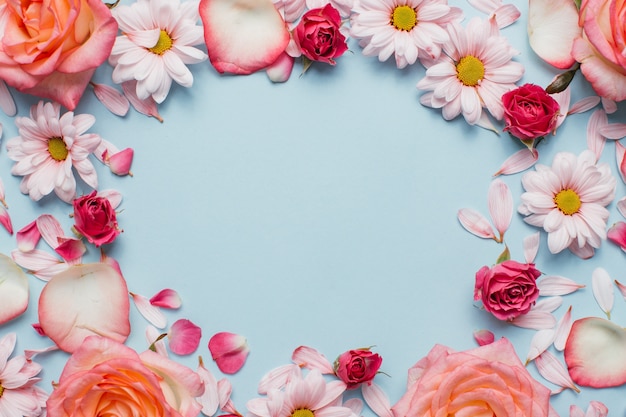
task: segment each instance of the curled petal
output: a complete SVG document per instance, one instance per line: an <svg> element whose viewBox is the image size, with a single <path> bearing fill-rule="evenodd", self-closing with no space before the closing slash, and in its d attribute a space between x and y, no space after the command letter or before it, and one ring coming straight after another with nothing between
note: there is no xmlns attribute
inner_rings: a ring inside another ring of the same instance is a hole
<svg viewBox="0 0 626 417"><path fill-rule="evenodd" d="M555 348L559 351L563 351L573 323L572 317L571 313L572 307L570 306L565 314L561 318L557 323L556 332L555 336L554 343Z"/></svg>
<svg viewBox="0 0 626 417"><path fill-rule="evenodd" d="M158 328L161 329L165 328L167 324L167 319L161 310L157 307L152 305L146 297L142 295L136 294L131 292L130 295L134 302L137 309L144 318L153 325Z"/></svg>
<svg viewBox="0 0 626 417"><path fill-rule="evenodd" d="M501 179L496 179L491 182L488 193L488 203L490 214L496 229L500 235L499 241L502 241L503 237L511 222L513 211L513 200L511 192L508 186Z"/></svg>
<svg viewBox="0 0 626 417"><path fill-rule="evenodd" d="M129 110L130 104L128 99L123 94L113 87L105 84L100 84L92 83L94 93L100 102L112 113L119 116L125 116Z"/></svg>
<svg viewBox="0 0 626 417"><path fill-rule="evenodd" d="M179 319L172 325L168 334L170 350L174 353L180 355L188 355L196 351L196 350L199 345L202 333L200 327L199 327L189 320L185 319Z"/></svg>
<svg viewBox="0 0 626 417"><path fill-rule="evenodd" d="M616 154L616 160L622 180L626 183L626 160L625 156L626 152L626 148L619 142L615 142Z"/></svg>
<svg viewBox="0 0 626 417"><path fill-rule="evenodd" d="M286 82L290 77L294 64L295 59L291 56L284 52L283 52L274 63L269 66L266 70L268 76L271 81L276 83L279 82Z"/></svg>
<svg viewBox="0 0 626 417"><path fill-rule="evenodd" d="M116 153L111 155L107 155L109 167L112 173L119 176L132 175L130 169L133 161L134 155L134 150L131 148L126 148Z"/></svg>
<svg viewBox="0 0 626 417"><path fill-rule="evenodd" d="M622 216L626 217L626 197L623 197L618 201L616 205L618 210L622 215Z"/></svg>
<svg viewBox="0 0 626 417"><path fill-rule="evenodd" d="M295 349L292 355L292 361L301 367L309 369L317 369L323 374L334 374L333 366L323 354L312 348L307 346L300 346Z"/></svg>
<svg viewBox="0 0 626 417"><path fill-rule="evenodd" d="M498 171L493 176L515 174L523 171L533 166L537 161L539 156L536 148L531 149L525 148L518 151L505 160Z"/></svg>
<svg viewBox="0 0 626 417"><path fill-rule="evenodd" d="M612 225L607 232L607 239L620 247L622 250L626 252L626 223L621 221Z"/></svg>
<svg viewBox="0 0 626 417"><path fill-rule="evenodd" d="M0 223L12 236L13 232L13 228L11 219L9 214L6 208L2 205L0 205Z"/></svg>
<svg viewBox="0 0 626 417"><path fill-rule="evenodd" d="M139 112L150 117L156 118L159 122L163 123L163 118L159 115L157 104L151 96L145 99L141 99L137 96L136 89L136 80L126 81L127 82L122 83L122 88L126 97L127 97L132 106Z"/></svg>
<svg viewBox="0 0 626 417"><path fill-rule="evenodd" d="M182 305L182 301L180 297L176 291L172 289L163 289L156 294L150 299L150 303L155 306L171 309L178 309Z"/></svg>
<svg viewBox="0 0 626 417"><path fill-rule="evenodd" d="M457 217L462 226L468 231L478 237L484 238L497 239L493 232L493 228L487 219L481 214L473 209L463 208L458 211Z"/></svg>
<svg viewBox="0 0 626 417"><path fill-rule="evenodd" d="M540 374L547 380L561 387L571 389L577 392L581 392L572 380L566 369L550 351L545 351L535 359L535 364Z"/></svg>
<svg viewBox="0 0 626 417"><path fill-rule="evenodd" d="M541 296L559 296L569 294L585 287L585 285L577 283L570 279L560 276L546 276L539 279L537 283Z"/></svg>
<svg viewBox="0 0 626 417"><path fill-rule="evenodd" d="M27 276L19 266L10 258L0 253L0 324L3 324L17 317L26 311L28 305L29 291L29 286Z"/></svg>
<svg viewBox="0 0 626 417"><path fill-rule="evenodd" d="M361 387L362 394L365 401L372 411L379 417L393 417L393 415L389 399L386 393L376 384L373 381L366 384L362 384Z"/></svg>
<svg viewBox="0 0 626 417"><path fill-rule="evenodd" d="M585 415L585 417L607 417L608 415L608 409L603 403L596 401L590 401L590 402L589 406Z"/></svg>
<svg viewBox="0 0 626 417"><path fill-rule="evenodd" d="M617 280L614 281L618 289L622 295L625 300L626 300L626 285L623 284Z"/></svg>
<svg viewBox="0 0 626 417"><path fill-rule="evenodd" d="M592 272L592 288L595 299L602 310L610 320L610 314L613 307L614 299L613 282L605 269L598 267Z"/></svg>
<svg viewBox="0 0 626 417"><path fill-rule="evenodd" d="M482 346L490 344L494 342L495 338L495 337L494 333L488 330L484 329L480 330L478 330L473 333L474 338L480 347L481 346Z"/></svg>
<svg viewBox="0 0 626 417"><path fill-rule="evenodd" d="M37 224L36 219L21 229L16 233L16 238L18 249L23 252L28 252L34 249L39 241L41 237Z"/></svg>
<svg viewBox="0 0 626 417"><path fill-rule="evenodd" d="M233 374L240 370L243 366L249 353L249 348L245 337L235 334L227 332L220 332L211 337L209 341L208 347L214 360L221 371L227 374Z"/></svg>

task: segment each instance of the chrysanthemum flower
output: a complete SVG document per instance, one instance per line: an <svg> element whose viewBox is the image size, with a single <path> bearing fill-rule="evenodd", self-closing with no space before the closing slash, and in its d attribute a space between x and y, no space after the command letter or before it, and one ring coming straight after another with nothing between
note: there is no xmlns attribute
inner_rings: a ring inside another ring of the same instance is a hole
<svg viewBox="0 0 626 417"><path fill-rule="evenodd" d="M605 163L597 164L595 156L592 151L586 150L578 156L567 152L557 153L551 167L538 164L535 171L528 172L522 178L522 183L526 191L521 197L522 202L517 211L525 216L525 221L533 226L542 227L548 234L548 245L551 253L558 253L567 248L582 259L593 257L594 251L606 237L606 228L609 212L605 207L613 200L616 186L616 179L611 175L609 166Z"/></svg>
<svg viewBox="0 0 626 417"><path fill-rule="evenodd" d="M502 95L516 87L515 83L522 77L524 70L522 64L512 61L512 57L517 53L500 34L495 19L484 21L478 18L473 18L464 29L459 23L449 24L450 41L445 44L439 59L428 65L425 78L418 82L417 89L430 91L421 96L420 101L425 106L442 109L444 119L450 120L461 114L469 124L476 124L483 121L483 106L494 117L499 120L503 117Z"/></svg>
<svg viewBox="0 0 626 417"><path fill-rule="evenodd" d="M440 56L442 44L450 39L445 28L447 24L460 19L463 11L455 7L449 7L446 0L361 0L354 6L354 13L351 18L351 25L350 34L353 38L360 39L360 45L364 48L362 53L367 56L378 56L380 61L385 61L394 53L398 69L415 63L418 58L426 57L434 60Z"/></svg>
<svg viewBox="0 0 626 417"><path fill-rule="evenodd" d="M0 339L0 417L9 417L20 416L35 417L41 415L48 395L40 388L34 385L40 379L35 377L41 370L41 366L22 355L9 358L14 349L16 341L16 337L15 333L10 333Z"/></svg>
<svg viewBox="0 0 626 417"><path fill-rule="evenodd" d="M195 23L199 21L198 2L194 1L179 2L178 0L139 0L129 6L118 6L111 11L117 21L123 36L117 37L108 62L115 67L112 74L113 81L118 84L126 81L137 80L136 93L141 100L151 96L158 103L163 102L168 94L173 80L184 87L190 87L193 83L193 76L185 64L194 64L207 60L207 55L193 46L203 44L203 28Z"/></svg>
<svg viewBox="0 0 626 417"><path fill-rule="evenodd" d="M60 105L56 103L45 103L41 101L30 109L30 117L17 117L15 121L19 135L7 141L8 156L16 162L11 171L13 175L23 176L20 186L21 192L30 196L33 200L37 201L54 190L58 197L69 204L76 195L76 182L72 170L73 166L86 184L95 189L98 184L96 171L88 157L98 146L102 140L99 135L92 133L85 133L95 122L95 117L88 114L75 115L71 111L60 116Z"/></svg>

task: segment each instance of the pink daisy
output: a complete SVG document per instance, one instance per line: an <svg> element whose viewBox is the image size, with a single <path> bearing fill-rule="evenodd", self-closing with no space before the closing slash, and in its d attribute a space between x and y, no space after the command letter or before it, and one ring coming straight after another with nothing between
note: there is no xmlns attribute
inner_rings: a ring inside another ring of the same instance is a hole
<svg viewBox="0 0 626 417"><path fill-rule="evenodd" d="M353 414L350 408L337 405L341 400L341 396L346 388L346 384L340 381L326 382L319 370L313 370L303 377L301 371L298 367L292 376L280 390L277 386L269 390L267 397L250 400L247 405L249 410L254 416L263 417L349 417Z"/></svg>
<svg viewBox="0 0 626 417"><path fill-rule="evenodd" d="M516 87L515 83L522 77L524 70L522 64L511 60L517 53L500 34L495 19L484 21L478 18L473 18L464 29L459 23L449 24L450 41L443 45L443 52L437 60L427 64L426 77L418 82L417 89L429 91L420 97L420 101L423 105L434 108L442 108L443 119L450 120L461 114L469 124L478 124L487 125L483 108L484 106L492 116L499 120L503 117L502 95Z"/></svg>
<svg viewBox="0 0 626 417"><path fill-rule="evenodd" d="M20 135L7 141L8 157L16 162L11 171L13 175L23 176L20 186L21 192L30 196L33 200L37 201L54 190L58 197L70 204L76 193L76 182L72 170L73 166L86 184L95 189L98 185L96 171L88 157L97 148L101 141L101 136L91 133L85 133L95 122L95 117L87 114L75 115L71 111L60 116L60 105L56 103L46 103L42 101L31 107L30 117L17 117L15 121Z"/></svg>
<svg viewBox="0 0 626 417"><path fill-rule="evenodd" d="M32 417L40 416L45 406L47 395L43 390L35 385L39 380L36 376L41 370L41 366L22 355L8 359L14 349L16 341L16 337L15 333L10 333L0 339L0 417L15 417L19 416Z"/></svg>
<svg viewBox="0 0 626 417"><path fill-rule="evenodd" d="M606 229L609 212L605 207L613 200L616 186L616 179L611 175L609 166L605 163L597 164L594 152L587 150L577 156L568 152L557 153L551 167L538 164L535 171L528 172L522 178L522 183L526 192L521 195L522 202L517 211L525 216L525 221L533 226L542 227L548 234L548 245L551 253L558 253L567 248L576 255L584 259L593 256L595 250L606 237Z"/></svg>
<svg viewBox="0 0 626 417"><path fill-rule="evenodd" d="M459 20L462 16L462 12L459 8L447 6L447 0L362 0L355 3L354 12L351 18L351 25L350 34L353 38L360 39L360 44L363 48L363 54L367 56L377 56L381 62L387 60L393 53L398 68L402 68L415 63L418 58L426 57L433 60L439 57L442 44L449 40L449 36L445 28L448 23Z"/></svg>

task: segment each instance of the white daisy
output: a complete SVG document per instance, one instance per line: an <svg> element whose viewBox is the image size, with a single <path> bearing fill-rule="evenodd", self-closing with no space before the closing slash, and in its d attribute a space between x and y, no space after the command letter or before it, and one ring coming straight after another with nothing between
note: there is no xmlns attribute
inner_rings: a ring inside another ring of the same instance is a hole
<svg viewBox="0 0 626 417"><path fill-rule="evenodd" d="M492 116L499 120L503 117L502 95L516 87L515 83L522 77L524 70L522 64L511 60L517 53L500 34L495 19L484 21L476 17L470 21L465 29L458 23L449 24L450 41L445 44L440 58L428 65L425 78L419 81L416 88L429 91L421 96L420 101L423 105L434 108L442 108L443 117L448 121L462 113L466 121L472 125L483 121L486 116L483 112L484 106Z"/></svg>
<svg viewBox="0 0 626 417"><path fill-rule="evenodd" d="M522 183L526 192L521 195L522 202L518 209L521 214L526 216L525 221L533 226L542 227L548 234L548 245L551 253L557 253L567 248L578 256L585 259L594 255L594 249L599 247L602 240L606 239L606 229L609 212L605 207L613 200L616 186L616 179L611 175L609 166L605 163L597 164L593 151L586 150L578 156L567 152L557 153L551 167L538 164L535 171L528 172L522 178Z"/></svg>
<svg viewBox="0 0 626 417"><path fill-rule="evenodd" d="M415 63L418 58L427 57L431 59L438 58L441 52L441 45L450 39L445 28L448 23L458 20L462 17L462 11L455 7L449 7L446 0L361 0L354 5L354 13L351 18L350 36L360 40L359 44L363 47L363 54L367 56L378 56L380 61L385 61L394 53L398 69Z"/></svg>
<svg viewBox="0 0 626 417"><path fill-rule="evenodd" d="M119 25L122 36L117 37L108 62L115 67L112 74L113 81L118 84L126 81L137 80L136 93L141 100L151 96L158 103L163 102L168 94L173 80L184 87L190 87L193 83L193 76L185 64L194 64L207 60L207 54L192 46L204 44L202 26L195 25L199 21L198 2L192 1L180 2L176 0L139 0L129 6L119 6L114 8L112 12Z"/></svg>
<svg viewBox="0 0 626 417"><path fill-rule="evenodd" d="M30 195L31 199L37 201L54 190L58 197L69 204L76 195L76 182L72 170L73 166L86 184L95 189L98 184L96 171L88 157L99 145L102 139L98 134L85 133L95 122L95 117L88 114L74 115L73 111L60 115L60 105L56 103L45 103L41 101L36 105L31 107L30 117L17 117L15 121L19 135L7 141L8 157L16 162L11 171L13 175L23 176L20 186L21 193Z"/></svg>

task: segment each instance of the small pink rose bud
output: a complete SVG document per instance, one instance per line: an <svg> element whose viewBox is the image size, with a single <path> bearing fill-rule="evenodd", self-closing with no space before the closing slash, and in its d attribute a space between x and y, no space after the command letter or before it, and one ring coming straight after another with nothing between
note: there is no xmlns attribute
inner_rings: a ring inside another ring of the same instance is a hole
<svg viewBox="0 0 626 417"><path fill-rule="evenodd" d="M368 349L359 349L355 350L350 350L340 355L336 360L334 364L335 375L346 383L348 389L353 389L357 387L362 383L370 382L376 375L382 363L382 358L377 354L372 352Z"/></svg>

